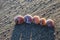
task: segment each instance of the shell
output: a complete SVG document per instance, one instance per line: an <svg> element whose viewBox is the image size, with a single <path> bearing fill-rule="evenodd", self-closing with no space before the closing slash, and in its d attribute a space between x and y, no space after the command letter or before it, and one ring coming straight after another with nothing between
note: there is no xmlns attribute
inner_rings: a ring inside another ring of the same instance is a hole
<svg viewBox="0 0 60 40"><path fill-rule="evenodd" d="M14 17L14 20L16 24L22 24L24 21L24 17L20 15L16 15L18 16Z"/></svg>
<svg viewBox="0 0 60 40"><path fill-rule="evenodd" d="M33 23L38 24L40 23L40 17L36 15L33 17Z"/></svg>
<svg viewBox="0 0 60 40"><path fill-rule="evenodd" d="M46 25L46 19L45 18L41 18L40 21L40 25L44 25L42 26Z"/></svg>
<svg viewBox="0 0 60 40"><path fill-rule="evenodd" d="M24 18L24 22L30 24L32 23L32 16L30 15L25 15Z"/></svg>
<svg viewBox="0 0 60 40"><path fill-rule="evenodd" d="M54 21L52 19L48 19L46 22L47 26L50 27L54 26Z"/></svg>

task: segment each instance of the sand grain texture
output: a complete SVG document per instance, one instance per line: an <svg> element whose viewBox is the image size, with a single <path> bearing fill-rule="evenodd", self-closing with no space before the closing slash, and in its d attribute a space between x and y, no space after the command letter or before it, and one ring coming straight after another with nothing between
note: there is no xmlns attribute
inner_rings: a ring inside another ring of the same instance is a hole
<svg viewBox="0 0 60 40"><path fill-rule="evenodd" d="M59 31L60 27L60 0L0 0L0 40L11 40L12 32L12 31L14 27L14 23L13 18L17 15L23 15L23 16L27 14L31 14L32 16L37 15L41 16L39 17L44 17L48 19L49 18L53 19L55 21L55 25L56 29L55 27L56 33L55 32L56 38L56 40L60 40L60 29Z"/></svg>

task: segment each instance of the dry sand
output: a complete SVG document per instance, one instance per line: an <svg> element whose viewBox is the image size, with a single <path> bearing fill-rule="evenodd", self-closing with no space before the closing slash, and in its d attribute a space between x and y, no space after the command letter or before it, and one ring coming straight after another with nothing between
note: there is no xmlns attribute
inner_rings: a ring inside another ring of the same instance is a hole
<svg viewBox="0 0 60 40"><path fill-rule="evenodd" d="M13 18L17 15L23 15L23 16L27 14L29 14L33 16L35 15L39 15L41 17L45 17L46 19L50 18L54 20L55 22L55 26L56 34L55 32L56 36L56 40L60 40L60 29L59 31L60 27L60 0L0 0L0 40L10 40L12 31L14 27L14 23Z"/></svg>

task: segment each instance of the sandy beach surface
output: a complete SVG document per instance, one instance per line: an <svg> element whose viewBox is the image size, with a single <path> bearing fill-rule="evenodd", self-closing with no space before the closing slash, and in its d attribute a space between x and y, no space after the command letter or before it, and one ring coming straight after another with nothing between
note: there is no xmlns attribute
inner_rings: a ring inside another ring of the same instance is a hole
<svg viewBox="0 0 60 40"><path fill-rule="evenodd" d="M47 19L51 18L52 19L55 21L55 34L54 32L55 36L55 40L60 40L60 0L0 0L0 40L11 40L12 33L14 28L15 24L13 20L13 18L17 15L22 15L23 16L27 14L33 15L31 16L37 15L41 17L45 17ZM24 39L23 38L23 40L24 40ZM27 38L27 40L28 40L28 39ZM31 40L31 39L30 38L30 40Z"/></svg>

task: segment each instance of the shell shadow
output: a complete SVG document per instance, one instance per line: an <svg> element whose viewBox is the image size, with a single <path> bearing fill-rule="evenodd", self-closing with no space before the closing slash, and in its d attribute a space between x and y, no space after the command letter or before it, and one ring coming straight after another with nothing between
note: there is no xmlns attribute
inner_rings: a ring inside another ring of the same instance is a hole
<svg viewBox="0 0 60 40"><path fill-rule="evenodd" d="M12 34L11 40L55 40L54 32L55 32L54 28L50 28L46 26L44 27L40 25L38 25L31 23L33 24L29 24L23 23L25 24L15 25L15 27Z"/></svg>

